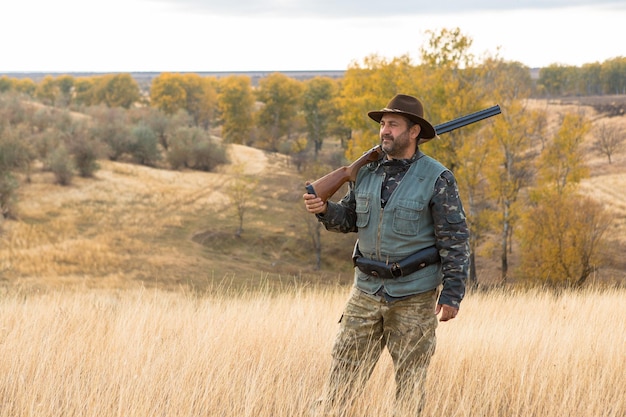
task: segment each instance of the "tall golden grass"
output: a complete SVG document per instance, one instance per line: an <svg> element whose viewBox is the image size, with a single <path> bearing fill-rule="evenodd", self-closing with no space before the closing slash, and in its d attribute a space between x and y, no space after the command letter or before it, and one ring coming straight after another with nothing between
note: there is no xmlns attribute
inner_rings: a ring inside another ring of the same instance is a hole
<svg viewBox="0 0 626 417"><path fill-rule="evenodd" d="M213 287L204 295L156 290L104 290L27 293L13 288L0 295L0 417L36 416L126 416L193 416L256 417L307 416L311 404L320 393L330 361L330 348L348 289L343 287L296 287L280 292L265 291L234 294L226 288ZM626 315L622 306L626 295L625 289L589 289L581 292L567 291L557 295L539 290L510 293L503 291L468 294L457 319L438 327L438 345L427 380L426 416L462 416L621 417L626 415L624 380L626 373ZM354 403L354 416L389 416L393 393L393 371L387 353L376 368L364 394Z"/></svg>

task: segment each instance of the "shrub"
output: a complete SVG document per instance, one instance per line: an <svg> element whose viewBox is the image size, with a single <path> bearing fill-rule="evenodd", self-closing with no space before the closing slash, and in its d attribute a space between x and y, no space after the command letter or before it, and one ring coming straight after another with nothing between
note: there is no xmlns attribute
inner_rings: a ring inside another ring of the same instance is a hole
<svg viewBox="0 0 626 417"><path fill-rule="evenodd" d="M225 148L220 144L215 143L215 141L208 139L195 143L193 154L193 161L192 168L204 171L211 171L218 165L226 163L228 159L227 157Z"/></svg>
<svg viewBox="0 0 626 417"><path fill-rule="evenodd" d="M130 152L137 163L148 166L153 166L162 158L158 146L158 138L154 131L146 125L141 124L132 129L131 133L132 137L132 141L130 147Z"/></svg>
<svg viewBox="0 0 626 417"><path fill-rule="evenodd" d="M0 171L0 215L4 218L11 218L15 217L15 210L17 203L17 193L18 183L10 172L6 171Z"/></svg>
<svg viewBox="0 0 626 417"><path fill-rule="evenodd" d="M97 143L91 140L84 140L82 141L77 141L72 144L71 152L73 156L74 162L80 176L85 178L92 177L94 174L100 167L97 161L99 154Z"/></svg>
<svg viewBox="0 0 626 417"><path fill-rule="evenodd" d="M192 127L181 127L174 132L166 157L168 162L173 169L179 169L184 167L206 171L211 171L218 165L227 162L226 152L223 146L210 138L209 133L203 129Z"/></svg>
<svg viewBox="0 0 626 417"><path fill-rule="evenodd" d="M65 146L61 145L50 154L46 162L46 167L54 174L57 184L62 185L69 185L72 181L74 173L74 165L71 159L70 154Z"/></svg>

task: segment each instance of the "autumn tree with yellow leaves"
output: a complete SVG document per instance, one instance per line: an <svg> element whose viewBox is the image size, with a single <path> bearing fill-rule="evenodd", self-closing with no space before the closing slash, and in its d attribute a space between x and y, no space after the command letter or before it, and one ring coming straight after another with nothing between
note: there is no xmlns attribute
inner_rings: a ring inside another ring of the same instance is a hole
<svg viewBox="0 0 626 417"><path fill-rule="evenodd" d="M251 145L251 134L255 125L254 114L255 100L250 77L241 75L234 75L223 78L219 82L218 104L219 116L221 122L222 136L226 142L247 145Z"/></svg>
<svg viewBox="0 0 626 417"><path fill-rule="evenodd" d="M150 104L169 115L173 115L181 110L186 111L192 118L195 125L207 129L215 122L217 107L217 80L213 77L202 77L197 74L185 74L163 73L153 79L150 91Z"/></svg>
<svg viewBox="0 0 626 417"><path fill-rule="evenodd" d="M256 146L272 151L278 151L283 143L294 139L294 134L298 131L297 124L305 125L298 118L301 102L301 98L304 88L301 83L281 73L273 73L261 80L255 94L260 107L256 121L259 131L259 139Z"/></svg>
<svg viewBox="0 0 626 417"><path fill-rule="evenodd" d="M565 286L569 287L582 285L602 262L605 232L610 225L608 216L601 204L579 193L578 188L580 181L588 176L588 169L585 163L582 146L584 138L592 124L581 114L569 113L562 116L559 128L553 139L543 151L537 161L537 184L530 196L531 205L524 211L520 237L523 253L520 270L524 281L543 283L553 287Z"/></svg>

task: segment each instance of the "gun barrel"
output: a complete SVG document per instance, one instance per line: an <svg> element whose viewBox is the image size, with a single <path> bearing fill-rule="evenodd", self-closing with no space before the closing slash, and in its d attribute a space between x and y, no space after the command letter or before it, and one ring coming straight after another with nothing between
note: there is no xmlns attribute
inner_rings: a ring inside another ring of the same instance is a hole
<svg viewBox="0 0 626 417"><path fill-rule="evenodd" d="M317 194L324 202L335 193L345 182L356 180L356 174L361 167L367 163L376 160L381 151L380 145L377 145L354 162L349 166L339 168L310 184L306 184L306 189L309 194ZM437 135L445 133L467 125L501 113L499 104L491 107L438 125L434 127Z"/></svg>
<svg viewBox="0 0 626 417"><path fill-rule="evenodd" d="M477 122L486 118L494 116L502 112L498 104L493 106L468 115L437 125L434 127L437 135L449 132L464 126Z"/></svg>

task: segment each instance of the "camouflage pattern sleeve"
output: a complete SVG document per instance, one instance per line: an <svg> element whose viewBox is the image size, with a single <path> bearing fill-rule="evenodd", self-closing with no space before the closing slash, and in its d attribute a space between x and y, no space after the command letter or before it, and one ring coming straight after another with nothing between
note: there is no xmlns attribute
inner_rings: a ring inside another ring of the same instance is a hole
<svg viewBox="0 0 626 417"><path fill-rule="evenodd" d="M452 306L458 308L465 294L465 286L469 268L469 231L464 210L460 198L456 180L451 172L446 170L441 175L436 182L433 196L431 200L431 208L435 227L436 245L441 256L443 273L443 289L438 303Z"/></svg>
<svg viewBox="0 0 626 417"><path fill-rule="evenodd" d="M349 182L349 190L339 203L328 201L327 210L324 215L317 215L318 220L323 224L328 231L343 233L357 232L358 230L356 226L356 201L353 189L354 184Z"/></svg>

